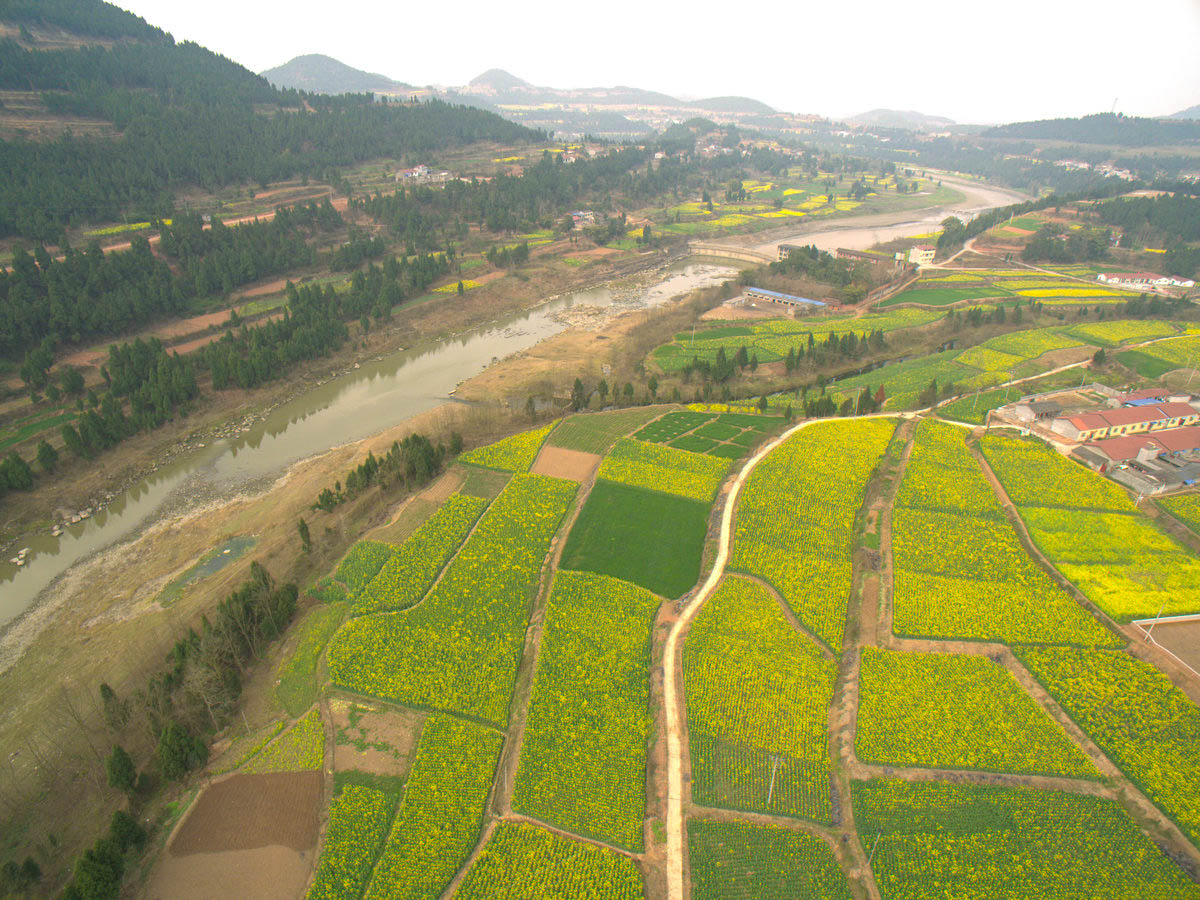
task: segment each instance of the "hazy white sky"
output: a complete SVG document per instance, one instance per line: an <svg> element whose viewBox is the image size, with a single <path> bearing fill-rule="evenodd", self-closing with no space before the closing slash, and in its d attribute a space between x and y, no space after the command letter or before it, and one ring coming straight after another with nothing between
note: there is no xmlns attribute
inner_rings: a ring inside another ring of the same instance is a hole
<svg viewBox="0 0 1200 900"><path fill-rule="evenodd" d="M1078 115L1115 108L1130 115L1163 115L1200 103L1200 0L1009 0L989 4L971 0L921 0L905 3L859 0L718 3L617 0L598 2L463 0L454 3L333 0L115 0L180 39L192 39L259 72L305 53L325 53L350 65L414 84L462 85L487 68L499 67L535 84L563 87L627 85L693 97L742 94L784 110L842 116L877 107L912 109L965 122L991 122Z"/></svg>

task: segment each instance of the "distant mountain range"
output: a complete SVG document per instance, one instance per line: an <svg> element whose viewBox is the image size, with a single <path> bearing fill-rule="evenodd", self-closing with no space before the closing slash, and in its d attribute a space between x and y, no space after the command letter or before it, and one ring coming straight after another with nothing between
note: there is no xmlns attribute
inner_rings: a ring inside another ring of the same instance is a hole
<svg viewBox="0 0 1200 900"><path fill-rule="evenodd" d="M1200 120L1200 104L1178 111L1166 117L1170 119L1187 119Z"/></svg>
<svg viewBox="0 0 1200 900"><path fill-rule="evenodd" d="M309 54L296 57L283 65L259 73L278 88L303 90L311 93L332 94L372 92L390 94L410 90L412 86L375 73L371 73L356 69L328 56L317 54Z"/></svg>
<svg viewBox="0 0 1200 900"><path fill-rule="evenodd" d="M853 116L847 120L848 124L867 127L896 128L918 131L944 131L956 125L955 121L948 118L928 115L914 111L907 111L879 108Z"/></svg>
<svg viewBox="0 0 1200 900"><path fill-rule="evenodd" d="M361 71L327 56L313 54L301 56L261 74L278 87L330 94L367 91L394 96L431 96L491 110L522 124L551 131L562 137L577 137L587 134L606 137L634 137L701 115L723 124L739 124L771 130L786 130L798 121L808 121L817 117L795 117L778 112L768 105L752 98L729 96L687 101L661 93L627 86L563 89L534 85L506 71L490 68L462 87L417 87L382 75Z"/></svg>

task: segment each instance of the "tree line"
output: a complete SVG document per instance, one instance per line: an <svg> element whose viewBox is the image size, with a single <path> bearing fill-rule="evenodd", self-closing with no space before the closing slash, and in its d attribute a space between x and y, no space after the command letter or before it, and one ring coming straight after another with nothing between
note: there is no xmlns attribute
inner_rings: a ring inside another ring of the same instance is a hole
<svg viewBox="0 0 1200 900"><path fill-rule="evenodd" d="M291 209L280 208L272 221L258 221L227 227L215 219L207 230L197 215L183 215L172 226L161 225L163 254L179 263L181 273L174 273L167 260L155 255L145 234L133 237L129 250L104 252L94 241L85 251L68 247L60 260L41 245L32 254L17 249L10 270L0 270L0 355L10 358L49 339L52 345L65 341L76 343L99 336L118 334L144 325L155 317L184 314L193 299L231 290L250 281L277 274L314 260L304 236L342 227L341 217L327 200Z"/></svg>

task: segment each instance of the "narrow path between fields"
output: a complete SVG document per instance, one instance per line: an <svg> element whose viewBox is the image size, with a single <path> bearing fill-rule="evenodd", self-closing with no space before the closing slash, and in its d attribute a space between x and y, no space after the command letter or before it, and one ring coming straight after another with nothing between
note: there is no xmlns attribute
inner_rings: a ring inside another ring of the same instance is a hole
<svg viewBox="0 0 1200 900"><path fill-rule="evenodd" d="M722 514L718 553L709 576L674 623L665 644L663 657L665 718L667 734L668 777L666 829L667 833L667 900L685 900L688 894L684 876L684 827L683 804L684 794L681 743L682 720L680 698L682 694L682 673L676 661L680 639L699 609L714 592L724 576L732 538L732 526L736 504L742 487L756 466L773 450L802 429L817 423L846 420L809 419L792 426L756 452L745 464L730 488ZM913 413L880 413L855 418L909 418Z"/></svg>

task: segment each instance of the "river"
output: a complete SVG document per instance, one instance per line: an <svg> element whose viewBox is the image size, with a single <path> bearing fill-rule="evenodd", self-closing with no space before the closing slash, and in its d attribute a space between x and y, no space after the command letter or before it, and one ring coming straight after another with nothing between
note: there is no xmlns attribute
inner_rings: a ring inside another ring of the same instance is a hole
<svg viewBox="0 0 1200 900"><path fill-rule="evenodd" d="M203 503L270 481L293 463L345 443L365 438L446 402L457 385L483 371L492 361L522 351L566 328L555 314L572 305L646 307L658 305L689 291L722 282L736 270L724 266L683 261L661 270L617 280L602 286L569 294L445 341L421 348L392 353L307 391L279 407L238 437L218 440L180 455L112 500L106 508L68 528L58 538L45 533L30 538L24 567L0 558L0 633L36 602L59 576L81 561L165 517L183 514ZM941 180L963 193L962 201L929 209L855 217L833 222L815 221L775 234L773 242L758 246L774 255L779 241L796 240L826 248L866 249L876 243L933 230L949 214L967 220L983 210L1028 199L1012 191L944 176ZM761 235L741 238L743 246L763 239Z"/></svg>
<svg viewBox="0 0 1200 900"><path fill-rule="evenodd" d="M832 251L838 248L861 250L899 238L937 231L945 218L955 216L966 222L985 210L1027 201L1030 197L1011 190L931 173L931 177L936 178L963 194L963 200L932 208L850 217L832 222L817 220L803 223L785 231L775 230L769 243L757 242L753 248L775 255L780 242L811 244L822 250Z"/></svg>
<svg viewBox="0 0 1200 900"><path fill-rule="evenodd" d="M639 308L656 306L695 289L721 283L737 271L727 266L683 261L651 273L643 273L563 296L450 339L414 350L401 350L369 362L285 402L237 437L215 440L179 456L112 500L105 508L65 530L59 538L45 533L28 539L26 564L20 568L6 558L0 561L0 630L17 619L69 568L165 517L184 514L202 503L271 481L295 462L337 446L373 435L450 400L457 385L483 371L496 359L512 355L566 329L555 314L571 306Z"/></svg>

